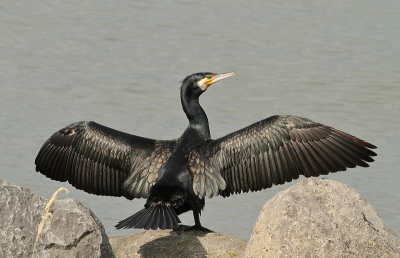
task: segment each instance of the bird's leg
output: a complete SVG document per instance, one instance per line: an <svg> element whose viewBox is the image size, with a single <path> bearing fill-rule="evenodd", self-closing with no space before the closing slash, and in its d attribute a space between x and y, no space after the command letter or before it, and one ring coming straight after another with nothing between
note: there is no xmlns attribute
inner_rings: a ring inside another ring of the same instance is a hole
<svg viewBox="0 0 400 258"><path fill-rule="evenodd" d="M198 211L194 209L193 212L195 223L195 225L190 227L186 229L185 230L185 231L192 230L200 230L204 231L213 232L213 231L202 226L200 222L199 212Z"/></svg>

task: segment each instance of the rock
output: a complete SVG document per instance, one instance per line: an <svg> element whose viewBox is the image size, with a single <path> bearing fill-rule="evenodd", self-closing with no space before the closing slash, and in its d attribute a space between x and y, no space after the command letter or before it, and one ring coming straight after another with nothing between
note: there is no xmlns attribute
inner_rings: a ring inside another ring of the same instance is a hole
<svg viewBox="0 0 400 258"><path fill-rule="evenodd" d="M144 257L148 258L153 257L192 257L241 257L246 246L247 242L230 236L218 233L198 231L196 230L187 231L159 230L152 230L129 236L118 236L110 237L110 242L117 258L134 257Z"/></svg>
<svg viewBox="0 0 400 258"><path fill-rule="evenodd" d="M64 199L62 200L56 200L51 207L52 217L46 221L36 246L35 257L114 257L108 238L101 223L93 213L79 202L73 199ZM33 193L28 189L23 188L11 185L0 178L0 226L1 230L0 235L0 257L31 257L38 229L40 223L48 200Z"/></svg>
<svg viewBox="0 0 400 258"><path fill-rule="evenodd" d="M294 186L279 193L265 204L258 218L245 252L245 257L400 257L400 239L381 219L371 205L367 203L363 197L352 188L342 183L327 179L310 178L300 182Z"/></svg>

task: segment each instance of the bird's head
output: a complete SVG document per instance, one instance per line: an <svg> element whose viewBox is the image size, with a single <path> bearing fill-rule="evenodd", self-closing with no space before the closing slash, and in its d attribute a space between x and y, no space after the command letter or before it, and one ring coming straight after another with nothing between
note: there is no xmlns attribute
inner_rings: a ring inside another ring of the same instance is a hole
<svg viewBox="0 0 400 258"><path fill-rule="evenodd" d="M189 76L185 78L182 82L182 86L181 90L184 92L199 96L204 92L206 91L209 86L221 80L234 76L238 75L237 74L236 72L232 72L223 74L217 74L209 72L202 72L200 73L196 73Z"/></svg>

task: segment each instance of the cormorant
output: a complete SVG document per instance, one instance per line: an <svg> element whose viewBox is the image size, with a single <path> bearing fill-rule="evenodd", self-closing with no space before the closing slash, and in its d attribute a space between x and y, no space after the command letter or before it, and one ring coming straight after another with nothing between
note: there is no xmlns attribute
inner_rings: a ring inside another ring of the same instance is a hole
<svg viewBox="0 0 400 258"><path fill-rule="evenodd" d="M195 223L192 228L206 230L201 224L199 216L205 204L205 196L210 198L219 195L225 197L243 192L257 191L297 179L301 175L307 177L323 175L333 172L341 171L358 166L365 167L370 166L365 162L373 162L372 157L377 154L369 149L376 146L339 130L304 118L287 115L276 115L260 121L242 129L215 140L211 139L207 116L199 103L199 97L212 84L223 79L237 75L234 71L226 74L204 73L195 73L185 78L180 89L182 107L189 121L189 125L179 138L172 140L154 140L124 133L93 122L80 122L72 124L56 132L44 143L35 160L36 169L49 178L59 181L67 181L75 187L91 194L113 196L123 196L128 199L147 198L145 208L117 224L116 228L175 229L180 221L177 215L192 209Z"/></svg>

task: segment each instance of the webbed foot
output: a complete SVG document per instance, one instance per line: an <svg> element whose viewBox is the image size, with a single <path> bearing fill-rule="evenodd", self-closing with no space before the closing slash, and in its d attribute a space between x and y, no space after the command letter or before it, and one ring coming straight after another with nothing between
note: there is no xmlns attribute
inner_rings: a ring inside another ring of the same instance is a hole
<svg viewBox="0 0 400 258"><path fill-rule="evenodd" d="M196 225L187 228L186 227L184 231L195 230L199 230L209 232L213 232L213 231L209 229L202 226L200 225L202 224L194 224Z"/></svg>

